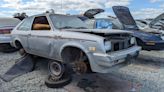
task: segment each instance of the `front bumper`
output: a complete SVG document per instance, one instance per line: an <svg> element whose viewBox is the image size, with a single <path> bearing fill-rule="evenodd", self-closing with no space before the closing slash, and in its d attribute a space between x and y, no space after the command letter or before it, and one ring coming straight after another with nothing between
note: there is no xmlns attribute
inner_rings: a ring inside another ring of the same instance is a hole
<svg viewBox="0 0 164 92"><path fill-rule="evenodd" d="M6 43L10 43L11 41L11 35L0 35L0 44Z"/></svg>
<svg viewBox="0 0 164 92"><path fill-rule="evenodd" d="M126 61L127 58L128 60L129 56L132 58L134 58L138 56L139 52L141 49L142 48L138 46L134 46L132 47L131 47L127 49L119 51L117 51L105 54L99 53L93 53L92 55L92 59L93 57L91 64L92 71L97 72L104 73L108 73L109 69L109 67L110 67L112 66L120 63Z"/></svg>

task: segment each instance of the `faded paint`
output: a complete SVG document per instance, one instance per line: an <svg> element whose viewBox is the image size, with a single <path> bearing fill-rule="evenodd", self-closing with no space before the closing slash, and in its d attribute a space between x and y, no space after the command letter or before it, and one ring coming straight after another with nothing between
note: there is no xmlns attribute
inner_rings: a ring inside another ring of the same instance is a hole
<svg viewBox="0 0 164 92"><path fill-rule="evenodd" d="M130 54L133 57L137 55L141 48L138 46L136 46L136 44L126 49L120 50L113 52L109 52L107 53L105 49L105 45L104 41L106 38L100 34L108 35L119 34L130 34L130 32L123 31L119 30L104 30L84 29L57 29L53 26L52 21L49 16L51 14L42 14L40 15L35 15L38 16L46 16L50 24L51 28L51 30L47 31L43 30L37 31L31 30L21 31L23 30L18 30L19 24L12 32L12 42L13 46L17 47L15 43L17 39L20 42L24 48L26 52L32 54L51 59L57 60L63 62L64 62L62 59L61 54L64 48L69 46L74 47L76 47L80 49L85 53L89 60L92 71L97 72L103 73L107 73L108 72L108 68L121 62L113 63L118 60L124 61ZM89 47L95 47L96 49L94 52L89 50ZM71 16L61 15L63 17L69 17ZM34 21L30 21L31 26L33 22ZM36 16L32 16L31 19L32 19ZM103 56L98 56L99 53ZM95 53L98 53L97 55L93 54ZM108 65L103 65L106 63ZM115 54L119 53L118 54L118 55ZM100 63L101 61L102 63L102 64ZM56 15L55 13L54 16ZM130 35L129 38L131 37ZM114 57L109 57L112 56Z"/></svg>

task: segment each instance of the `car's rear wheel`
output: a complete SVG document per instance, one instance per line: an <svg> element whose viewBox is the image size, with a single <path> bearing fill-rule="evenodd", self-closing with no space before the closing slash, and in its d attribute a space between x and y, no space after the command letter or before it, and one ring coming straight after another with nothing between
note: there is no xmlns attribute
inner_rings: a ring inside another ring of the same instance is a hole
<svg viewBox="0 0 164 92"><path fill-rule="evenodd" d="M8 43L5 44L0 44L0 52L8 53L13 52L19 50L13 47Z"/></svg>
<svg viewBox="0 0 164 92"><path fill-rule="evenodd" d="M21 56L25 56L27 54L25 50L22 48L20 50L19 48L19 53Z"/></svg>

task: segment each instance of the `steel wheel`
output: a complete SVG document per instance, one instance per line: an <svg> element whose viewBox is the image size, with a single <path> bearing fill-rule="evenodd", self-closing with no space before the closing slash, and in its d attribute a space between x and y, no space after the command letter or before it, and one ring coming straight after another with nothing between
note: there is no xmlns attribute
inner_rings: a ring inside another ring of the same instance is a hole
<svg viewBox="0 0 164 92"><path fill-rule="evenodd" d="M50 74L52 77L52 79L57 80L58 80L63 76L65 69L64 65L61 63L57 61L50 61L48 67Z"/></svg>

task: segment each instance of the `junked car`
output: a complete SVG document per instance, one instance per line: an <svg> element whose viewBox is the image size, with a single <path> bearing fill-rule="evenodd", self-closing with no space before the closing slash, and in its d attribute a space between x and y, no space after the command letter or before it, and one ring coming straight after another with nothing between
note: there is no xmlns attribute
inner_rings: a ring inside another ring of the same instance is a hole
<svg viewBox="0 0 164 92"><path fill-rule="evenodd" d="M121 6L115 6L114 5L113 10L116 15L118 19L121 23L123 25L123 29L128 30L134 32L133 35L134 36L137 38L137 42L140 47L141 45L143 49L146 50L163 50L164 48L164 34L163 34L160 32L156 33L158 32L151 33L153 32L146 32L138 28L138 27L134 19L131 14L129 9L127 7Z"/></svg>
<svg viewBox="0 0 164 92"><path fill-rule="evenodd" d="M17 50L16 49L10 45L11 39L11 35L10 34L12 30L20 21L19 19L13 18L0 18L0 51L5 52L9 52Z"/></svg>
<svg viewBox="0 0 164 92"><path fill-rule="evenodd" d="M127 7L121 6L115 6L114 5L113 10L117 17L114 17L110 16L107 18L95 18L93 17L91 18L87 16L82 16L84 17L88 17L88 19L84 20L88 25L89 28L100 29L117 29L124 30L128 31L133 32L132 36L136 37L137 43L140 46L142 46L142 49L145 50L163 50L164 48L164 36L161 32L154 30L151 27L151 30L147 28L143 29L145 30L139 28L135 21L130 13L129 9ZM86 13L91 13L87 11L94 11L94 9L93 9L86 11ZM98 13L96 13L92 15L93 16ZM91 16L92 13L89 15ZM81 17L80 18L81 20Z"/></svg>
<svg viewBox="0 0 164 92"><path fill-rule="evenodd" d="M110 29L88 29L87 25L83 21L78 18L74 16L49 13L45 13L43 14L37 15L26 18L12 31L12 44L13 46L22 50L26 53L43 57L51 59L49 63L50 78L46 83L49 85L53 83L52 80L59 80L65 76L70 75L64 73L68 73L67 65L71 65L74 71L82 74L87 72L91 70L91 71L101 73L109 73L109 68L120 63L125 61L129 58L133 58L138 56L141 47L136 45L135 37L131 36L131 32L119 30Z"/></svg>
<svg viewBox="0 0 164 92"><path fill-rule="evenodd" d="M161 14L154 19L150 22L149 27L152 28L162 30L164 31L164 13Z"/></svg>
<svg viewBox="0 0 164 92"><path fill-rule="evenodd" d="M152 33L159 32L157 33L162 32L160 33L164 34L164 13L161 14L155 18L151 20L141 19L143 20L136 20L137 25L139 28L140 29L147 32L154 32Z"/></svg>

